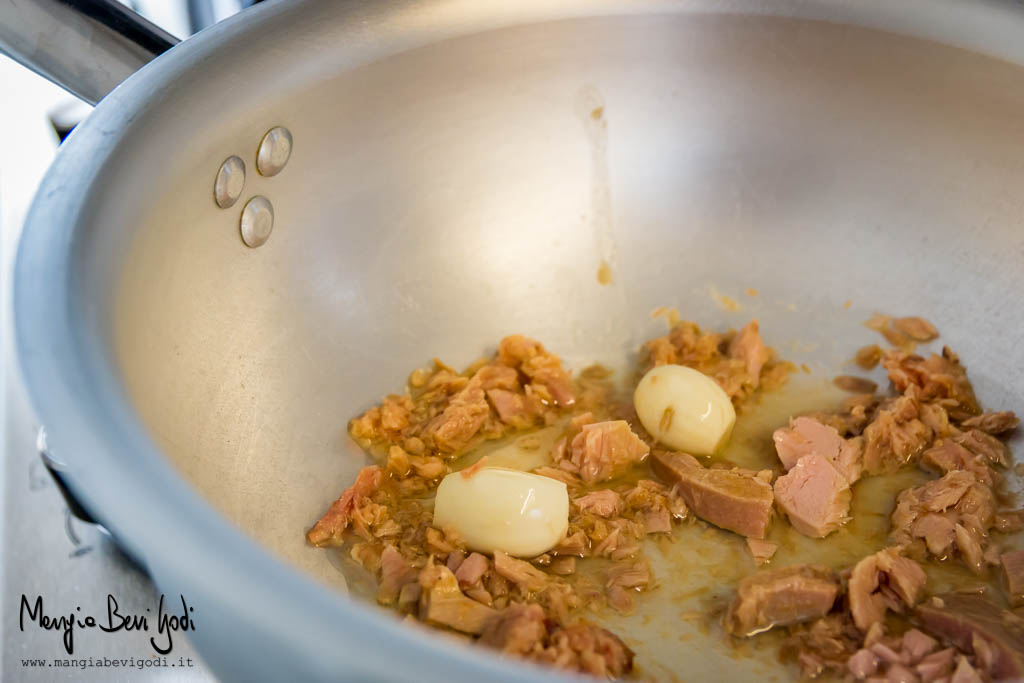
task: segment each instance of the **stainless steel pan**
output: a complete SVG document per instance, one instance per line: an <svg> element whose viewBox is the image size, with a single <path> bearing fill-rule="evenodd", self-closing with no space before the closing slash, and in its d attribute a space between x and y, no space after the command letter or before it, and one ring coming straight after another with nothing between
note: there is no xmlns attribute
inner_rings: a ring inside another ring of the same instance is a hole
<svg viewBox="0 0 1024 683"><path fill-rule="evenodd" d="M668 304L713 327L760 316L765 336L789 357L826 376L871 336L858 323L874 310L928 315L967 361L980 394L990 406L1021 406L1024 263L1024 10L1011 3L882 0L777 2L519 0L516 4L475 0L344 2L295 0L265 5L202 32L151 62L109 94L70 138L40 189L18 252L14 295L18 349L24 376L70 488L169 592L183 592L202 610L192 640L216 673L237 680L528 680L535 671L454 646L344 597L342 578L302 535L364 461L343 431L348 418L402 384L407 371L438 353L454 364L470 361L507 332L531 333L574 363L625 356L659 327L647 313ZM755 676L764 658L730 659L722 648L679 646L670 630L631 633L657 674ZM258 195L273 205L274 227L262 247L246 247L238 228L244 205ZM276 125L291 131L294 151L277 176L257 172L257 148ZM223 161L237 154L247 169L239 202L224 210L214 200L214 179ZM722 310L709 291L740 297L747 286L761 290L739 313ZM611 265L613 284L598 285L600 263ZM601 106L603 125L588 115Z"/></svg>

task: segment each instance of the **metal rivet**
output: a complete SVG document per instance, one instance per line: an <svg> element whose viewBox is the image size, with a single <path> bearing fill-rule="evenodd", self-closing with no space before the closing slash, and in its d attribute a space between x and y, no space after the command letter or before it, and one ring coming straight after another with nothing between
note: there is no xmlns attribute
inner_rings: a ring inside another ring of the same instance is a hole
<svg viewBox="0 0 1024 683"><path fill-rule="evenodd" d="M271 129L265 134L259 145L257 156L257 170L261 175L269 177L278 174L285 166L289 160L292 149L292 136L288 129L279 126Z"/></svg>
<svg viewBox="0 0 1024 683"><path fill-rule="evenodd" d="M257 195L248 201L242 211L240 222L241 237L246 245L253 248L263 245L268 239L273 228L274 218L274 212L271 203L266 197Z"/></svg>
<svg viewBox="0 0 1024 683"><path fill-rule="evenodd" d="M214 191L215 201L220 208L228 208L234 205L241 195L245 184L245 165L242 159L237 156L231 156L222 163L216 177Z"/></svg>

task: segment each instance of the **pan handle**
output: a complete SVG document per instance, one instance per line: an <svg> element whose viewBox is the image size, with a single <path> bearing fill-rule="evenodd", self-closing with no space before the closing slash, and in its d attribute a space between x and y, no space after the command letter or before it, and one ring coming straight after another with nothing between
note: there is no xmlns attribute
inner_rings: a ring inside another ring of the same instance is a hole
<svg viewBox="0 0 1024 683"><path fill-rule="evenodd" d="M91 104L95 104L121 82L152 59L177 44L178 39L114 0L0 0L0 51Z"/></svg>

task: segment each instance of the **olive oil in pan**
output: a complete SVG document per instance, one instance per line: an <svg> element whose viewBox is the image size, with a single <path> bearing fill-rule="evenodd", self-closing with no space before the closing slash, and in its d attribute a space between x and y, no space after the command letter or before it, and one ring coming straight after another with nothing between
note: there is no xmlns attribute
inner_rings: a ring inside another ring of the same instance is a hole
<svg viewBox="0 0 1024 683"><path fill-rule="evenodd" d="M609 608L582 612L581 616L617 632L636 653L636 677L670 681L717 680L792 680L800 676L796 666L779 661L779 648L785 634L779 628L745 640L726 636L720 623L740 579L758 570L742 537L697 520L678 525L670 535L647 541L645 549L655 581L652 588L635 596L636 610L624 616ZM841 570L887 545L890 517L898 492L928 480L931 476L915 467L884 476L866 476L854 485L850 522L824 539L811 539L795 531L783 518L777 516L766 539L780 546L767 568L812 562ZM730 442L719 457L738 466L782 472L771 436L795 414L837 409L847 395L820 377L796 374L780 390L765 394L739 414ZM488 464L527 470L550 464L550 450L566 428L564 423L482 445L453 462L453 469L463 469L487 455ZM929 576L928 593L938 593L953 589L983 589L1000 593L996 571L976 577L958 561L929 562L924 565ZM347 547L329 551L333 565L346 576L351 594L374 603L375 579L349 557ZM604 377L594 370L590 390L604 393L610 404L626 405L631 399L630 387L621 385L627 373ZM608 561L590 558L577 564L578 570L600 586ZM637 467L621 480L601 483L601 488L655 477L648 467ZM1021 535L1003 541L1007 548L1024 546ZM613 419L613 410L596 412L595 419Z"/></svg>

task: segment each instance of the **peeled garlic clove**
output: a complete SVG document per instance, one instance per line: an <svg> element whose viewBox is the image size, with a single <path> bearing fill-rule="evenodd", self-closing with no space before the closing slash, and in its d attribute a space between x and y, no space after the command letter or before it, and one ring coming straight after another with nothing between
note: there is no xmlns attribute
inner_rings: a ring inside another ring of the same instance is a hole
<svg viewBox="0 0 1024 683"><path fill-rule="evenodd" d="M434 526L441 528L449 527L473 550L490 553L498 550L520 557L533 557L549 550L561 540L568 526L569 503L567 489L564 483L551 478L507 468L486 467L468 473L456 472L444 477L437 490L434 511Z"/></svg>
<svg viewBox="0 0 1024 683"><path fill-rule="evenodd" d="M736 419L735 410L729 397L713 379L694 369L678 365L661 365L653 368L643 376L634 393L634 406L639 419L647 431L659 442L669 448L697 455L711 455L720 450L728 439Z"/></svg>

